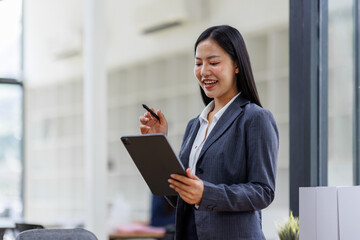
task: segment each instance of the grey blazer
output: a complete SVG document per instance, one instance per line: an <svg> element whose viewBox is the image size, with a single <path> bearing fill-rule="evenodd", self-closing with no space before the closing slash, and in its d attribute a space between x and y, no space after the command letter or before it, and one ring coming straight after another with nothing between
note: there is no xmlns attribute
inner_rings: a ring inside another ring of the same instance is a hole
<svg viewBox="0 0 360 240"><path fill-rule="evenodd" d="M199 240L227 240L238 239L255 240L265 239L262 229L261 216L261 209L265 208L274 200L276 170L279 140L277 127L274 118L270 112L250 102L240 94L223 114L207 138L199 157L196 167L196 174L204 183L204 190L202 199L198 209L194 209L196 227ZM200 125L199 118L194 118L188 123L183 140L179 156L184 166L188 166L189 157L192 146ZM183 227L184 211L185 202L179 196L176 201L169 199L173 203L177 203L176 224L176 239L180 240Z"/></svg>

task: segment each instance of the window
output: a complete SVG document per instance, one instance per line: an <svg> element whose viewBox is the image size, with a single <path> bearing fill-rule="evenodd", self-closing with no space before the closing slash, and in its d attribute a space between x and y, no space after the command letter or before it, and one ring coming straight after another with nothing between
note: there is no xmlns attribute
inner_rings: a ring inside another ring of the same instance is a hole
<svg viewBox="0 0 360 240"><path fill-rule="evenodd" d="M21 216L22 209L21 200L21 183L22 163L21 159L22 151L21 152L22 144L22 86L15 84L0 84L0 217L11 218L16 218Z"/></svg>
<svg viewBox="0 0 360 240"><path fill-rule="evenodd" d="M360 111L359 70L360 66L359 53L360 38L359 33L359 1L346 0L342 1L330 0L308 0L302 1L290 0L290 7L290 127L290 207L297 216L299 207L298 196L298 188L313 186L335 186L359 184L360 160L359 156L360 128Z"/></svg>
<svg viewBox="0 0 360 240"><path fill-rule="evenodd" d="M329 0L329 76L328 80L329 84L329 100L328 104L329 112L329 144L328 183L330 186L343 185L353 185L353 134L354 130L353 126L354 94L353 56L354 50L353 36L354 32L353 5L354 0L335 1L337 0Z"/></svg>
<svg viewBox="0 0 360 240"><path fill-rule="evenodd" d="M0 39L0 219L10 221L22 217L22 194L23 164L22 157L23 153L22 149L23 125L23 89L22 84L19 79L21 75L22 64L21 57L22 24L21 20L22 14L22 0L13 0L9 1L0 1L0 31L2 36Z"/></svg>

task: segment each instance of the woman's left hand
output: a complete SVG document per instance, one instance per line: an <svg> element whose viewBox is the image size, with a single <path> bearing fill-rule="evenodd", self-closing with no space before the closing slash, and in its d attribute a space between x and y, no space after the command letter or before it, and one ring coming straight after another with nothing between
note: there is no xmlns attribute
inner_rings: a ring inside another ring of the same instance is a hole
<svg viewBox="0 0 360 240"><path fill-rule="evenodd" d="M180 197L186 202L189 204L195 204L199 205L201 201L203 194L204 189L204 185L203 181L193 174L191 172L189 167L186 171L188 177L177 174L173 174L171 175L171 179L168 180L170 184L170 187L174 189L175 191L179 193Z"/></svg>

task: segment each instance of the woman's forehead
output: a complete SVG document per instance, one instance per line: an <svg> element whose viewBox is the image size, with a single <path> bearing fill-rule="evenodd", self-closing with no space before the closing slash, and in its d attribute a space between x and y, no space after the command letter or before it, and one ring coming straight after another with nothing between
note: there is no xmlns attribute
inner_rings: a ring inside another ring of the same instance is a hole
<svg viewBox="0 0 360 240"><path fill-rule="evenodd" d="M208 38L200 42L199 43L196 48L195 57L196 58L212 58L221 57L225 54L227 54L220 46L217 42L213 40Z"/></svg>

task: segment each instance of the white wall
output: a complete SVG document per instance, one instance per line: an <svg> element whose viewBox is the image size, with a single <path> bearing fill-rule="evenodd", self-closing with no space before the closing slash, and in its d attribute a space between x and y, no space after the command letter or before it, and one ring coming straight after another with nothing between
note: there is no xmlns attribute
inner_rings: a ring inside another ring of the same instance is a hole
<svg viewBox="0 0 360 240"><path fill-rule="evenodd" d="M137 9L147 4L151 4L155 0L139 0L135 1L115 0L108 0L106 5L108 14L107 43L104 48L107 52L107 64L109 69L152 57L175 52L191 49L198 35L208 26L220 24L229 24L239 29L245 37L249 34L259 32L275 26L286 26L288 21L288 1L282 0L265 1L261 0L248 1L244 0L197 0L193 1L183 0L190 6L200 6L196 2L200 2L202 21L198 20L190 21L182 26L149 35L144 35L138 30L136 21ZM62 81L69 78L81 76L83 16L82 0L65 0L61 1L51 0L28 0L24 2L25 8L25 76L28 85L45 84L55 81ZM156 12L149 12L150 15L156 15ZM193 14L194 18L200 18Z"/></svg>
<svg viewBox="0 0 360 240"><path fill-rule="evenodd" d="M82 2L81 0L74 1L70 0L59 1L53 0L48 1L44 0L26 0L24 3L24 46L25 80L28 85L39 84L46 84L82 75L82 59L80 54L82 47L82 32L83 26L82 21L83 17ZM73 53L74 57L63 58L62 54L70 54Z"/></svg>

